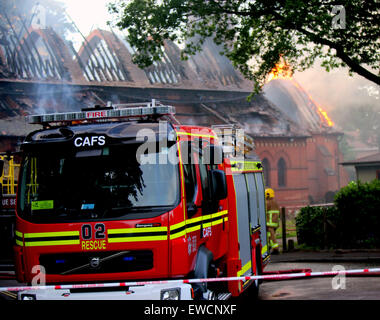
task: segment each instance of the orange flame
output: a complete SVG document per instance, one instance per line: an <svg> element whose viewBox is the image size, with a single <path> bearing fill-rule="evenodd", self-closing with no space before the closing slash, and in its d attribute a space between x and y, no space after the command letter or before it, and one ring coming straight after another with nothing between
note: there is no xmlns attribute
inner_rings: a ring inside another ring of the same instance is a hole
<svg viewBox="0 0 380 320"><path fill-rule="evenodd" d="M323 118L329 127L332 127L334 124L335 123L331 120L327 114L328 113L319 106L318 107L318 111L319 113Z"/></svg>
<svg viewBox="0 0 380 320"><path fill-rule="evenodd" d="M299 89L303 91L314 104L317 108L317 111L320 117L321 121L331 127L335 124L330 118L325 110L303 89L293 77L293 72L291 67L285 60L281 55L279 62L275 64L275 66L268 75L266 83L270 82L271 80L280 79L284 79L289 80Z"/></svg>
<svg viewBox="0 0 380 320"><path fill-rule="evenodd" d="M280 58L279 62L275 64L275 66L268 75L267 82L268 82L275 79L292 79L293 72L289 64L287 64L283 57L280 57Z"/></svg>
<svg viewBox="0 0 380 320"><path fill-rule="evenodd" d="M335 124L334 123L328 115L326 111L311 97L311 95L305 92L310 100L311 101L312 101L317 108L317 111L322 122L326 124L330 127L331 127ZM297 83L294 79L293 82ZM301 88L300 86L297 87Z"/></svg>

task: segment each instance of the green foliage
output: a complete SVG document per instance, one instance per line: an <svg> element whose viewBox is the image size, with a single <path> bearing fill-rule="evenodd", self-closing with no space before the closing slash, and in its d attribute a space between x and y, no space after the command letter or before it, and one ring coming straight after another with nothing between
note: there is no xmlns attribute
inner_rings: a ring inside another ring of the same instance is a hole
<svg viewBox="0 0 380 320"><path fill-rule="evenodd" d="M303 70L312 66L316 58L320 58L327 71L340 66L348 66L352 72L356 72L380 85L380 78L376 73L380 68L380 45L379 41L380 29L377 21L378 7L375 0L342 1L338 3L345 9L338 14L343 14L346 22L343 29L333 27L335 16L333 9L337 2L333 0L315 0L311 1L289 0L272 1L264 0L251 1L247 0L147 0L115 1L108 8L116 17L115 26L128 31L127 41L138 50L132 60L143 68L162 58L164 41L169 40L183 44L182 59L201 50L204 39L211 37L215 43L222 47L223 52L242 73L247 78L256 82L255 91L258 92L264 83L268 74L282 55L294 70ZM373 71L363 67L368 65Z"/></svg>
<svg viewBox="0 0 380 320"><path fill-rule="evenodd" d="M335 196L335 205L343 217L341 225L342 232L342 236L348 244L354 245L367 244L380 244L380 180L374 180L371 182L365 183L357 182L359 183L352 182L347 186L341 189Z"/></svg>
<svg viewBox="0 0 380 320"><path fill-rule="evenodd" d="M323 248L325 236L327 239L327 243L328 247L353 248L371 248L375 246L380 246L380 180L375 180L368 183L352 182L348 185L340 190L335 196L335 206L325 209L321 207L308 207L302 208L296 219L298 243L302 243L308 246ZM325 224L327 233L325 233Z"/></svg>
<svg viewBox="0 0 380 320"><path fill-rule="evenodd" d="M339 219L339 214L335 207L330 207L326 208L320 207L312 207L308 206L301 209L299 213L296 218L297 238L299 244L303 244L314 247L323 248L325 243L325 227L327 231L331 229L334 224L334 227ZM331 246L332 242L336 242L335 236L331 233L328 239L328 245Z"/></svg>

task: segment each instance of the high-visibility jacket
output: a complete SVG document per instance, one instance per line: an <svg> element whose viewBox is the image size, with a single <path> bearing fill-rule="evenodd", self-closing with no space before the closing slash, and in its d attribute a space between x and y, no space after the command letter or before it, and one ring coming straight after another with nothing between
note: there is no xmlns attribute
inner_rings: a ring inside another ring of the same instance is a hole
<svg viewBox="0 0 380 320"><path fill-rule="evenodd" d="M276 199L272 198L266 200L267 216L267 227L278 228L279 226L279 221L280 211L279 206L275 200Z"/></svg>

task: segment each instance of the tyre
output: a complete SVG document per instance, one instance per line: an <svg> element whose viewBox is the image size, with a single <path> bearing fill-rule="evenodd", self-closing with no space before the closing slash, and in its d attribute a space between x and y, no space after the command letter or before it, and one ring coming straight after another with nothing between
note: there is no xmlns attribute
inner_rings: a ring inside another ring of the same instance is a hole
<svg viewBox="0 0 380 320"><path fill-rule="evenodd" d="M213 256L209 250L203 246L201 246L198 251L196 263L194 271L193 278L198 279L202 279L210 277L214 277L213 272L213 268L212 264ZM216 300L217 296L211 285L207 283L193 283L194 297L197 300Z"/></svg>

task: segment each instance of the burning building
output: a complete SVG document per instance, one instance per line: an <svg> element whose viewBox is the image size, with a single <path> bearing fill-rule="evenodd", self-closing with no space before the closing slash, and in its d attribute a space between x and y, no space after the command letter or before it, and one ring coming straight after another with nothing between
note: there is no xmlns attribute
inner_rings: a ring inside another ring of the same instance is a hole
<svg viewBox="0 0 380 320"><path fill-rule="evenodd" d="M50 27L39 29L26 24L26 19L11 20L7 18L8 26L0 28L0 152L15 148L18 140L31 129L19 121L22 116L35 113L73 111L95 104L105 104L109 101L120 103L147 101L153 98L176 106L178 121L184 124L210 125L233 124L242 128L255 139L256 151L263 161L266 184L274 189L280 204L287 207L296 207L315 202L325 202L331 200L331 195L347 182L347 175L337 164L343 160L337 145L342 134L335 130L333 122L323 110L302 88L292 77L290 68L279 65L273 71L262 93L247 101L253 86L236 71L226 57L219 55L219 50L211 40L204 42L204 50L186 61L179 60L179 48L171 42L166 43L164 59L143 70L137 68L132 62L133 49L118 35L112 31L94 30L84 40L82 46L77 52L72 45Z"/></svg>
<svg viewBox="0 0 380 320"><path fill-rule="evenodd" d="M334 193L348 182L348 176L345 170L339 164L343 158L339 148L339 142L343 134L334 128L334 123L330 118L327 113L302 87L292 76L290 68L282 59L269 76L268 82L264 88L265 96L279 109L290 118L304 135L303 137L291 136L273 141L274 137L259 139L257 144L258 152L267 165L266 173L267 183L275 188L282 203L292 206L293 202L307 201L307 203L324 202L332 202ZM269 151L267 146L273 147Z"/></svg>

